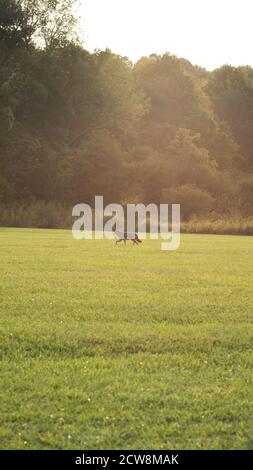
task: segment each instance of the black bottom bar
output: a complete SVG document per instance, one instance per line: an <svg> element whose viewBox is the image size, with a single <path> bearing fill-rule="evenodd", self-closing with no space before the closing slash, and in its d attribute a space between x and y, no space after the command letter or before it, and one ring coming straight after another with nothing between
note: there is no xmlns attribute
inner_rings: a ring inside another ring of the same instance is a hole
<svg viewBox="0 0 253 470"><path fill-rule="evenodd" d="M154 465L158 467L163 466L185 466L192 465L196 467L206 465L218 465L216 464L226 465L230 464L237 465L243 465L245 468L252 467L253 459L253 451L153 451L90 451L81 450L75 451L23 451L8 450L4 451L0 451L0 464L2 468L7 468L11 465L26 465L26 467L45 466L63 466L80 468L85 467L90 468L94 467L103 469L110 469L120 465L124 468L124 466L147 466Z"/></svg>

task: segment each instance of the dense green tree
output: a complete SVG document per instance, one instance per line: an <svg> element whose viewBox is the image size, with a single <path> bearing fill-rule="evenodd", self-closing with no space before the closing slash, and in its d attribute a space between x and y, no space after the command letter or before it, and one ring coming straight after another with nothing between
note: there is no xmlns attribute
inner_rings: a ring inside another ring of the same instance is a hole
<svg viewBox="0 0 253 470"><path fill-rule="evenodd" d="M29 22L27 15L27 11L22 7L22 3L20 1L12 0L0 0L0 42L1 52L3 52L4 48L10 49L23 47L28 45L32 34L34 33L34 28Z"/></svg>
<svg viewBox="0 0 253 470"><path fill-rule="evenodd" d="M243 164L245 168L253 169L253 135L252 131L253 121L253 69L250 67L233 67L227 65L213 72L208 80L207 91L211 98L214 106L215 111L220 119L226 122L234 137L239 147L237 167Z"/></svg>
<svg viewBox="0 0 253 470"><path fill-rule="evenodd" d="M155 55L140 60L135 67L135 72L139 84L145 91L151 102L151 109L148 118L161 124L171 125L176 128L183 127L197 131L204 129L205 132L211 131L215 126L213 113L210 107L208 98L202 91L199 80L194 80L192 75L186 73L180 60L173 56L166 54L162 56Z"/></svg>
<svg viewBox="0 0 253 470"><path fill-rule="evenodd" d="M31 203L45 209L45 203L74 204L78 202L93 202L96 194L103 194L106 202L182 202L184 217L207 214L213 207L218 214L235 212L250 215L253 184L252 122L253 118L253 70L249 67L224 67L211 73L169 54L146 56L135 65L108 50L89 53L79 43L76 33L76 20L74 13L75 0L0 0L0 202Z"/></svg>
<svg viewBox="0 0 253 470"><path fill-rule="evenodd" d="M77 20L76 16L74 14L74 8L78 1L79 0L18 0L18 2L25 14L26 20L32 31L32 36L37 45L49 49L53 49L57 47L63 47L71 43L78 43L78 35L76 30Z"/></svg>

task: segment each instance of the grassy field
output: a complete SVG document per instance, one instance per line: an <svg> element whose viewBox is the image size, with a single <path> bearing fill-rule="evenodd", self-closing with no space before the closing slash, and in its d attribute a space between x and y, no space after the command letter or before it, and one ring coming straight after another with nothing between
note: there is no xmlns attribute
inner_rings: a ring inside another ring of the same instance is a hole
<svg viewBox="0 0 253 470"><path fill-rule="evenodd" d="M70 231L15 229L0 229L0 243L1 381L2 385L0 395L1 417L0 445L2 449L205 449L253 449L253 383L252 379L253 309L253 238L209 235L183 235L180 251L174 252L161 252L159 242L149 240L139 247L114 246L111 241L73 241Z"/></svg>

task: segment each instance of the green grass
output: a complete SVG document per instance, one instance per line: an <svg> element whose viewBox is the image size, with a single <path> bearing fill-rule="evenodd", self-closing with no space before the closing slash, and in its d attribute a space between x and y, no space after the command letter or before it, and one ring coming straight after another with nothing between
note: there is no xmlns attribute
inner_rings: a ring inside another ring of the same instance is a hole
<svg viewBox="0 0 253 470"><path fill-rule="evenodd" d="M73 241L70 231L15 229L0 229L0 250L1 272L0 284L1 342L1 390L0 395L1 419L0 444L2 449L211 449L253 449L252 341L253 337L253 238L209 235L183 235L180 251L174 252L162 252L158 241L145 241L141 247L115 246L109 241Z"/></svg>

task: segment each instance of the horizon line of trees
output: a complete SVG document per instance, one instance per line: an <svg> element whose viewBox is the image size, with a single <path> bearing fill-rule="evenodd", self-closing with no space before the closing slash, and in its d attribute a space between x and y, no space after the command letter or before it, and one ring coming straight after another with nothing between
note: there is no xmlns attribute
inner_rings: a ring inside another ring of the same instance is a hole
<svg viewBox="0 0 253 470"><path fill-rule="evenodd" d="M227 64L211 72L169 54L145 56L134 65L127 59L108 50L91 53L84 49L78 40L76 19L73 13L74 0L0 0L0 204L27 204L41 201L73 205L79 202L93 203L95 195L103 195L106 202L181 203L184 219L210 213L252 215L253 187L253 68L249 66L234 67Z"/></svg>

